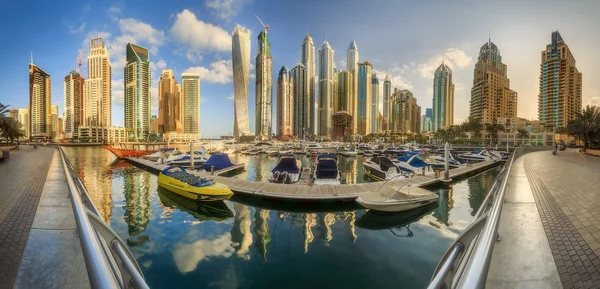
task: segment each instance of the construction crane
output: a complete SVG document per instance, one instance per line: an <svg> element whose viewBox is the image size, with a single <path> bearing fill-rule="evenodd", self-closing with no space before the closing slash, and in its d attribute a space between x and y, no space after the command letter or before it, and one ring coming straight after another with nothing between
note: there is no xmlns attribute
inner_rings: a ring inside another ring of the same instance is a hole
<svg viewBox="0 0 600 289"><path fill-rule="evenodd" d="M84 56L84 49L80 49L80 55L78 57L78 71L81 76L82 70L82 63Z"/></svg>
<svg viewBox="0 0 600 289"><path fill-rule="evenodd" d="M270 25L265 25L257 15L255 15L258 20L264 28L266 34L268 34L269 26Z"/></svg>

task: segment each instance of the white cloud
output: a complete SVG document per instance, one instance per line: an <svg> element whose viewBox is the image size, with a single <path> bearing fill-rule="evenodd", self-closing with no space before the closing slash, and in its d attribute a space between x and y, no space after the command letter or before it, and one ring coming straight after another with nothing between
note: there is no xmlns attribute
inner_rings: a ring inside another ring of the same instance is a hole
<svg viewBox="0 0 600 289"><path fill-rule="evenodd" d="M73 27L69 28L69 32L73 34L75 34L83 32L86 26L86 23L83 23L78 27L77 28Z"/></svg>
<svg viewBox="0 0 600 289"><path fill-rule="evenodd" d="M200 103L204 103L207 102L207 99L203 97L200 97Z"/></svg>
<svg viewBox="0 0 600 289"><path fill-rule="evenodd" d="M158 113L158 87L152 87L150 88L151 92L151 102L150 100L151 106L151 114L153 115L157 115Z"/></svg>
<svg viewBox="0 0 600 289"><path fill-rule="evenodd" d="M467 55L464 51L456 48L448 48L443 54L439 54L431 58L426 62L418 65L417 70L421 77L429 79L433 79L434 73L443 61L452 69L460 69L465 67L471 64L472 57Z"/></svg>
<svg viewBox="0 0 600 289"><path fill-rule="evenodd" d="M229 100L234 100L234 93L233 92L228 96L225 98Z"/></svg>
<svg viewBox="0 0 600 289"><path fill-rule="evenodd" d="M226 258L232 256L234 249L232 246L231 233L227 233L216 239L210 240L202 239L190 244L180 243L176 243L173 247L173 258L178 269L181 273L187 273L195 270L197 266L201 261L215 257L222 257Z"/></svg>
<svg viewBox="0 0 600 289"><path fill-rule="evenodd" d="M151 76L158 78L164 69L167 68L167 64L165 60L161 58L160 59L158 62L155 62L151 61L150 64Z"/></svg>
<svg viewBox="0 0 600 289"><path fill-rule="evenodd" d="M151 45L149 51L154 54L158 52L158 47L162 45L165 39L163 31L155 29L151 25L132 18L119 20L119 26L122 34L130 36L138 45L140 41Z"/></svg>
<svg viewBox="0 0 600 289"><path fill-rule="evenodd" d="M216 83L226 84L232 82L232 64L231 60L218 60L210 64L210 69L202 66L190 67L183 72L190 72L199 73L200 75L201 82Z"/></svg>
<svg viewBox="0 0 600 289"><path fill-rule="evenodd" d="M591 97L585 101L584 102L584 106L589 105L596 106L600 106L600 96L594 96L592 97Z"/></svg>
<svg viewBox="0 0 600 289"><path fill-rule="evenodd" d="M205 3L206 7L214 11L211 11L220 18L225 19L229 19L232 17L237 15L238 13L248 1L244 0L207 0Z"/></svg>
<svg viewBox="0 0 600 289"><path fill-rule="evenodd" d="M231 47L232 47L230 34L222 28L202 21L197 18L195 14L186 9L176 16L176 20L171 29L171 33L174 39L187 46L188 51L194 51L195 54L198 50L207 51L211 51L222 52L231 51Z"/></svg>
<svg viewBox="0 0 600 289"><path fill-rule="evenodd" d="M111 20L116 22L120 18L118 18L121 13L122 12L120 7L116 6L113 6L109 8L107 12L108 16Z"/></svg>
<svg viewBox="0 0 600 289"><path fill-rule="evenodd" d="M122 79L116 79L118 80L113 80L111 81L112 95L112 103L114 104L123 105L124 103L124 80Z"/></svg>
<svg viewBox="0 0 600 289"><path fill-rule="evenodd" d="M392 86L392 92L394 88L413 90L413 86L411 82L403 76L404 70L397 66L396 66L386 70L380 70L374 69L372 73L376 73L381 80L384 80L386 75L390 74L390 79ZM383 81L381 81L380 86L383 87Z"/></svg>

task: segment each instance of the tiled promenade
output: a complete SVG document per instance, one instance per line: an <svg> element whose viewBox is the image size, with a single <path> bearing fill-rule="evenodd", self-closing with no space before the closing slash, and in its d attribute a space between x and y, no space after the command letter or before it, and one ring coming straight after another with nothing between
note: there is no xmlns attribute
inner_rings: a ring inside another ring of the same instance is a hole
<svg viewBox="0 0 600 289"><path fill-rule="evenodd" d="M512 166L510 185L499 231L503 239L496 245L488 279L488 288L600 288L600 158L579 153L574 149L569 149L554 156L550 151L537 152L526 154ZM535 202L535 207L527 206Z"/></svg>
<svg viewBox="0 0 600 289"><path fill-rule="evenodd" d="M19 151L10 151L10 159L0 164L0 289L11 288L17 273L23 252L25 248L41 194L43 190L48 171L55 149L51 148L35 148L22 145Z"/></svg>

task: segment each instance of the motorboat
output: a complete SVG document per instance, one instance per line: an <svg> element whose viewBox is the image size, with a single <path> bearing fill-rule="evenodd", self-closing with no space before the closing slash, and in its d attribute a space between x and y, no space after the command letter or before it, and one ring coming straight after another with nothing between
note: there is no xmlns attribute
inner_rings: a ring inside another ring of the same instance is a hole
<svg viewBox="0 0 600 289"><path fill-rule="evenodd" d="M267 155L268 156L279 156L280 152L276 149L274 148L270 148L265 151L265 152Z"/></svg>
<svg viewBox="0 0 600 289"><path fill-rule="evenodd" d="M351 149L345 150L340 153L345 157L356 157L358 155L358 151L352 148Z"/></svg>
<svg viewBox="0 0 600 289"><path fill-rule="evenodd" d="M389 180L395 178L406 178L410 177L411 173L401 169L400 166L388 158L384 156L376 156L363 163L366 175L377 181L382 181Z"/></svg>
<svg viewBox="0 0 600 289"><path fill-rule="evenodd" d="M491 151L486 149L482 149L478 150L475 150L470 153L464 154L462 155L462 159L463 159L469 162L479 162L488 161L493 160L491 161L501 160L502 156Z"/></svg>
<svg viewBox="0 0 600 289"><path fill-rule="evenodd" d="M386 212L397 212L406 211L422 207L437 202L439 198L437 195L427 190L420 187L411 187L409 183L406 183L399 187L393 186L391 185L383 187L379 190L361 194L355 201L367 209Z"/></svg>
<svg viewBox="0 0 600 289"><path fill-rule="evenodd" d="M147 155L143 156L144 159L149 160L155 162L160 158L168 158L168 157L172 152L176 151L176 148L164 148L154 153Z"/></svg>
<svg viewBox="0 0 600 289"><path fill-rule="evenodd" d="M234 193L225 185L206 178L203 178L189 173L182 167L170 167L172 166L166 168L159 174L158 181L159 186L172 192L192 200L201 201L219 201L229 199Z"/></svg>
<svg viewBox="0 0 600 289"><path fill-rule="evenodd" d="M324 147L317 143L307 143L304 148L305 152L308 153L315 151L318 151L324 149Z"/></svg>
<svg viewBox="0 0 600 289"><path fill-rule="evenodd" d="M407 154L402 156L395 161L391 161L395 164L403 171L412 175L417 174L419 169L423 169L432 166L424 160L422 155L418 154Z"/></svg>
<svg viewBox="0 0 600 289"><path fill-rule="evenodd" d="M430 164L433 170L443 170L445 165L445 152L443 151L437 150L434 154L430 154L426 157L425 161ZM463 161L460 157L457 152L453 150L449 150L449 169L457 168L463 165Z"/></svg>
<svg viewBox="0 0 600 289"><path fill-rule="evenodd" d="M384 149L383 154L386 155L398 156L404 153L405 152L409 151L409 150L403 147L388 147L385 151Z"/></svg>
<svg viewBox="0 0 600 289"><path fill-rule="evenodd" d="M364 150L366 151L363 151L363 155L366 157L372 157L374 155L373 151L368 150Z"/></svg>
<svg viewBox="0 0 600 289"><path fill-rule="evenodd" d="M175 166L190 167L191 165L191 157L189 152L183 153L177 149L173 150L168 156L157 159L156 163L166 164L171 166ZM194 151L194 155L193 159L194 165L199 167L207 161L204 151Z"/></svg>
<svg viewBox="0 0 600 289"><path fill-rule="evenodd" d="M317 162L313 177L313 183L317 185L340 185L340 174L338 170L337 163L337 157L333 154L322 154L317 157Z"/></svg>
<svg viewBox="0 0 600 289"><path fill-rule="evenodd" d="M246 151L246 154L251 155L258 155L261 151L258 149L254 149Z"/></svg>
<svg viewBox="0 0 600 289"><path fill-rule="evenodd" d="M302 169L302 165L301 161L297 160L293 154L286 154L282 155L276 167L271 170L271 175L269 179L270 182L279 183L286 183L284 184L297 183L300 179Z"/></svg>
<svg viewBox="0 0 600 289"><path fill-rule="evenodd" d="M203 164L202 165L203 169L208 172L220 170L233 166L235 166L230 160L228 155L226 154L214 154Z"/></svg>

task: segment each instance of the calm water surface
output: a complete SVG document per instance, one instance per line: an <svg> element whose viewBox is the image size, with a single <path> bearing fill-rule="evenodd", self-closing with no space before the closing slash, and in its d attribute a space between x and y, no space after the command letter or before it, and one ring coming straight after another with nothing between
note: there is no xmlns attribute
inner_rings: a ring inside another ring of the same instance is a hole
<svg viewBox="0 0 600 289"><path fill-rule="evenodd" d="M98 147L65 148L66 153L78 171L103 217L129 246L136 257L151 288L425 288L440 258L453 240L468 225L499 169L494 169L455 184L449 189L436 189L440 197L439 204L411 212L383 215L356 208L353 204L321 206L303 204L269 203L247 198L203 205L184 199L157 186L157 176L122 161L117 161L111 153ZM236 177L254 180L265 180L278 159L264 156L241 156L232 156L233 163L245 163L247 170ZM353 159L339 158L344 183L364 182L361 156Z"/></svg>

